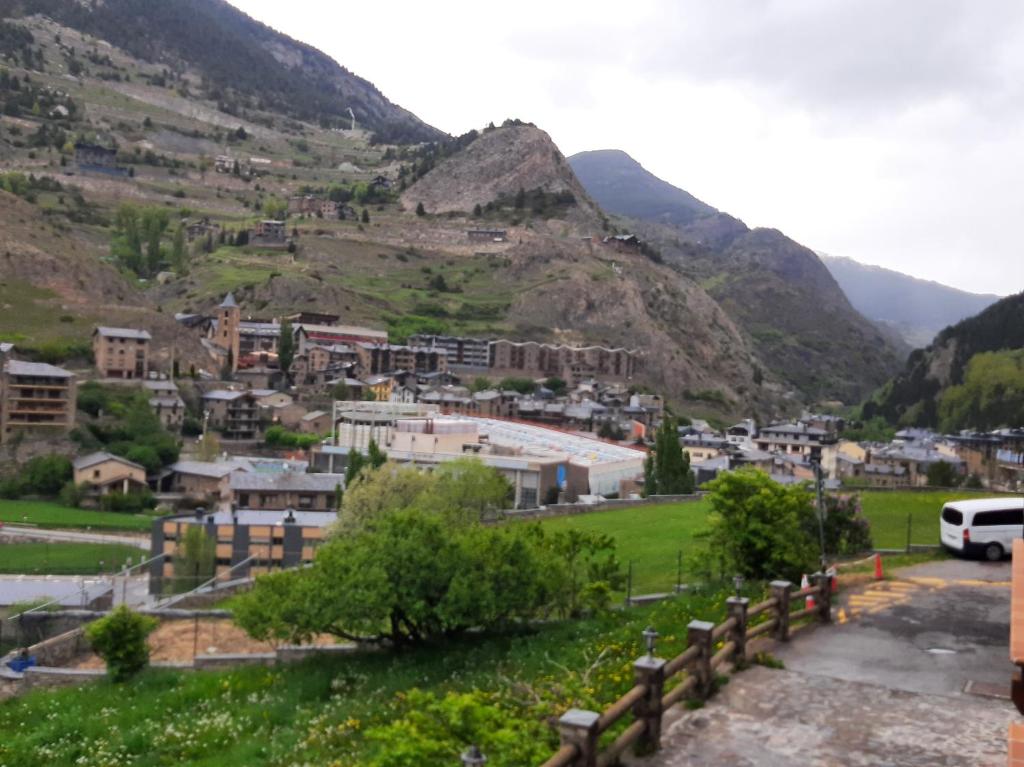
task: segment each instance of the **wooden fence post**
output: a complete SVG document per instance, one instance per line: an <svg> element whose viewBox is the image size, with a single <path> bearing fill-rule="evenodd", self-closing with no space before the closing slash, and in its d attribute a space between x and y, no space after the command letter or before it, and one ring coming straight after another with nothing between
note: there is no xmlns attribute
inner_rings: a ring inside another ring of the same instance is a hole
<svg viewBox="0 0 1024 767"><path fill-rule="evenodd" d="M790 598L792 586L791 582L782 580L771 581L770 585L772 597L778 600L776 611L777 624L774 633L774 638L779 641L789 641L789 632Z"/></svg>
<svg viewBox="0 0 1024 767"><path fill-rule="evenodd" d="M735 642L734 664L741 667L746 661L746 646L747 612L749 604L749 598L735 596L727 598L728 617L735 618L736 624L727 636L727 641Z"/></svg>
<svg viewBox="0 0 1024 767"><path fill-rule="evenodd" d="M819 587L820 592L817 596L817 601L820 622L831 623L831 579L827 572L814 573L811 577L813 584Z"/></svg>
<svg viewBox="0 0 1024 767"><path fill-rule="evenodd" d="M645 730L633 748L637 754L648 754L660 748L660 738L663 709L662 704L665 676L664 671L667 661L650 655L646 655L634 662L635 683L645 685L647 689L645 695L633 707L634 718L645 722Z"/></svg>
<svg viewBox="0 0 1024 767"><path fill-rule="evenodd" d="M692 620L688 625L688 645L699 647L699 653L690 671L697 680L696 693L699 700L706 700L710 695L712 684L712 670L710 664L712 653L712 632L714 628L714 624L708 621Z"/></svg>
<svg viewBox="0 0 1024 767"><path fill-rule="evenodd" d="M572 767L596 767L598 751L598 723L600 716L597 712L573 708L565 712L558 721L558 728L561 745L575 745L577 749L577 758L571 763Z"/></svg>

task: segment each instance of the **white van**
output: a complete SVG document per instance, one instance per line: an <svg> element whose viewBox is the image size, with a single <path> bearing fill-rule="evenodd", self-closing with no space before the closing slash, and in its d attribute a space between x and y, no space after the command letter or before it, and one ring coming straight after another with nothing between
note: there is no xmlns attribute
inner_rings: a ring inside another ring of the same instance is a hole
<svg viewBox="0 0 1024 767"><path fill-rule="evenodd" d="M979 554L989 561L997 561L1012 551L1013 541L1024 536L1024 498L1004 497L998 498L955 501L946 503L942 508L940 526L941 542L947 549L964 555Z"/></svg>

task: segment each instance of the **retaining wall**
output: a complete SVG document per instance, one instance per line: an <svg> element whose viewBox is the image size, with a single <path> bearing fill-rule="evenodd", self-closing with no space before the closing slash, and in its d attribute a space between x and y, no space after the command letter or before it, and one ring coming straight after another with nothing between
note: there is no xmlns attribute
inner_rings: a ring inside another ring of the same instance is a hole
<svg viewBox="0 0 1024 767"><path fill-rule="evenodd" d="M542 508L503 511L501 516L505 519L539 519L575 515L603 511L628 509L651 505L671 503L684 503L697 501L704 497L703 492L687 495L664 495L652 496L641 499L622 499L610 500L594 504L552 504Z"/></svg>

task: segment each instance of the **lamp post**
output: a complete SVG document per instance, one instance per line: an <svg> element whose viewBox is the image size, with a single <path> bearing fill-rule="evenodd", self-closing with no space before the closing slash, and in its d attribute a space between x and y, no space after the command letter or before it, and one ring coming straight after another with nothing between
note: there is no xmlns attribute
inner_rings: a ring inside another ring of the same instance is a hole
<svg viewBox="0 0 1024 767"><path fill-rule="evenodd" d="M733 577L733 581L735 592L736 597L739 598L741 597L741 593L742 587L744 583L744 577L738 574Z"/></svg>
<svg viewBox="0 0 1024 767"><path fill-rule="evenodd" d="M812 462L815 478L815 485L819 533L821 572L825 573L827 564L826 555L824 527L824 519L825 513L823 497L823 480L820 459Z"/></svg>
<svg viewBox="0 0 1024 767"><path fill-rule="evenodd" d="M647 651L647 656L650 660L654 658L655 644L657 638L659 637L659 634L653 627L649 626L642 631L642 633Z"/></svg>
<svg viewBox="0 0 1024 767"><path fill-rule="evenodd" d="M468 749L461 754L461 760L464 767L482 767L487 761L487 759L476 745L471 745Z"/></svg>

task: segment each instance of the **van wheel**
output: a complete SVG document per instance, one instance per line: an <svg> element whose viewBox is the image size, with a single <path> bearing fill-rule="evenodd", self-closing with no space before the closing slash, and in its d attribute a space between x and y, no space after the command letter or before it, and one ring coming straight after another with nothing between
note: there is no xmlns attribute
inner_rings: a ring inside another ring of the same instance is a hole
<svg viewBox="0 0 1024 767"><path fill-rule="evenodd" d="M1003 558L1003 548L997 543L990 543L985 547L984 554L986 560L994 562L999 561Z"/></svg>

